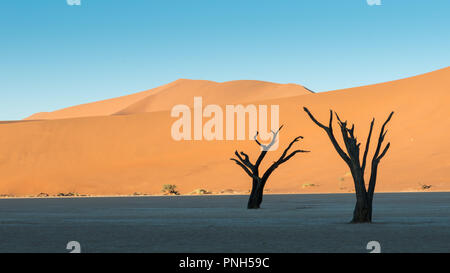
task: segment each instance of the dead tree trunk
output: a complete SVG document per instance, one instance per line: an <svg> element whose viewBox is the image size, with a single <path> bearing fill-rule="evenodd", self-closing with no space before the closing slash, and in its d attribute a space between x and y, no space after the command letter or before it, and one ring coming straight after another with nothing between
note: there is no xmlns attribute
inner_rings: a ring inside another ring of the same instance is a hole
<svg viewBox="0 0 450 273"><path fill-rule="evenodd" d="M381 159L384 157L390 146L389 142L381 152L381 146L387 132L385 127L392 117L395 112L392 112L382 126L377 145L371 164L371 171L368 189L366 187L364 175L369 147L375 119L372 120L362 160L360 162L360 147L361 143L358 143L357 139L354 134L354 125L350 128L347 127L347 121L342 122L336 112L336 114L347 153L342 149L334 136L332 125L333 121L333 111L330 110L329 126L328 127L317 121L308 109L304 106L304 111L308 114L312 121L326 132L330 139L334 147L340 156L346 163L350 169L354 183L356 196L356 203L353 215L352 223L364 223L372 221L372 206L378 168Z"/></svg>
<svg viewBox="0 0 450 273"><path fill-rule="evenodd" d="M260 176L259 171L260 165L267 153L276 142L276 139L283 125L276 132L272 131L273 136L270 144L266 145L261 144L258 139L258 131L254 139L261 148L261 152L259 156L254 164L250 161L249 157L246 153L242 152L235 151L236 158L230 158L238 165L252 178L252 187L248 202L247 209L259 209L263 199L264 188L266 184L269 177L278 166L284 163L293 157L295 154L303 152L309 152L302 150L296 150L289 154L288 153L293 144L303 138L300 136L296 138L291 142L277 161L273 162L271 166L266 170L262 176Z"/></svg>

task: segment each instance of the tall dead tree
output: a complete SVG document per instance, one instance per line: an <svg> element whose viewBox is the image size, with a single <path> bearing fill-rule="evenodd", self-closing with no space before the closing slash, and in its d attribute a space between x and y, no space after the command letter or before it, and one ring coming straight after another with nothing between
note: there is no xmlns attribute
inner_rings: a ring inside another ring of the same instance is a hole
<svg viewBox="0 0 450 273"><path fill-rule="evenodd" d="M334 136L332 125L333 121L333 111L330 110L329 126L328 127L317 121L316 119L305 106L304 111L308 114L312 121L325 131L330 139L334 147L340 156L350 168L354 183L356 195L356 204L353 215L352 223L363 223L372 221L372 206L379 162L385 155L390 147L390 142L383 149L381 148L387 132L385 128L387 124L391 119L394 113L392 112L382 126L378 139L377 146L372 159L371 167L371 171L368 188L366 189L364 174L367 161L368 152L375 119L371 122L368 136L363 156L360 162L360 147L361 143L358 143L357 139L354 134L354 124L349 129L347 126L347 121L343 122L335 111L335 113L341 132L347 153L342 149Z"/></svg>
<svg viewBox="0 0 450 273"><path fill-rule="evenodd" d="M260 175L259 168L267 153L276 142L276 139L283 126L281 126L276 132L272 131L273 136L271 142L267 145L262 145L258 139L259 132L257 132L254 138L255 142L261 147L261 152L255 163L251 162L249 157L246 153L235 151L236 158L230 158L238 164L252 179L252 188L247 207L249 209L256 209L260 208L260 204L262 203L264 188L269 177L277 167L286 162L298 153L310 152L308 151L300 150L296 150L290 153L289 152L294 143L304 138L299 136L292 140L288 146L284 151L278 160L274 161L270 167L266 170L262 176Z"/></svg>

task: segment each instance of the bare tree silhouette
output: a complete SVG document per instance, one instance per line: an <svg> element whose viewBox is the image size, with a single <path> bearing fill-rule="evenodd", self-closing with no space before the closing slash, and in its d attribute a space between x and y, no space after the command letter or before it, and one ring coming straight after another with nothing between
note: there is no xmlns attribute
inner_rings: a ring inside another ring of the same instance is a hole
<svg viewBox="0 0 450 273"><path fill-rule="evenodd" d="M267 145L262 145L258 139L259 132L257 132L254 138L255 141L262 149L261 153L254 164L250 161L249 157L246 153L235 151L236 158L230 158L238 165L252 178L252 188L249 199L247 209L259 209L262 202L264 188L269 177L278 166L286 162L298 153L308 152L310 151L296 150L288 154L293 144L303 138L301 135L292 140L288 146L284 151L278 160L274 161L270 167L266 170L262 176L260 176L259 171L260 165L267 153L276 142L279 132L283 126L281 126L276 132L272 131L273 136L271 142Z"/></svg>
<svg viewBox="0 0 450 273"><path fill-rule="evenodd" d="M389 142L382 151L381 147L387 132L385 129L386 124L390 121L394 113L392 112L382 126L376 149L374 153L371 165L371 171L368 189L366 187L364 175L369 147L375 119L372 120L361 164L360 160L360 147L361 143L358 143L357 139L354 134L354 125L350 128L347 127L347 121L342 122L337 113L335 112L336 117L338 121L347 153L342 149L334 136L332 127L333 119L333 111L330 110L329 126L328 127L317 121L316 119L305 106L304 111L308 114L312 121L326 132L330 139L334 147L342 159L346 162L350 169L354 182L356 197L356 204L353 216L352 223L363 223L372 221L372 206L379 162L385 155L390 147Z"/></svg>

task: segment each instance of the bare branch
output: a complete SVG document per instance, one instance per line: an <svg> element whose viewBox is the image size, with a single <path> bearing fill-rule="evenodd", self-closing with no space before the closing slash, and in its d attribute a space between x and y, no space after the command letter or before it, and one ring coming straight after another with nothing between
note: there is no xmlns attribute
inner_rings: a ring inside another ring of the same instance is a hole
<svg viewBox="0 0 450 273"><path fill-rule="evenodd" d="M369 132L366 144L365 149L363 156L362 167L361 167L363 174L366 166L367 158L367 157L369 149L371 137L375 120L374 117L371 123Z"/></svg>
<svg viewBox="0 0 450 273"><path fill-rule="evenodd" d="M323 129L327 131L331 128L327 127L318 121L317 120L312 114L307 107L303 107L304 110L309 116L314 123ZM332 114L330 120L331 121L332 119Z"/></svg>
<svg viewBox="0 0 450 273"><path fill-rule="evenodd" d="M281 163L283 163L287 161L295 155L295 154L300 153L307 153L311 151L301 150L296 150L283 159Z"/></svg>
<svg viewBox="0 0 450 273"><path fill-rule="evenodd" d="M234 158L230 158L230 160L235 161L235 163L244 169L245 172L252 178L254 178L254 176L250 170L242 163L238 160Z"/></svg>
<svg viewBox="0 0 450 273"><path fill-rule="evenodd" d="M241 152L241 153L244 157L243 159L240 154L239 155L238 151L235 151L235 154L239 160L251 170L253 170L254 166L249 160L248 154L247 156L245 153Z"/></svg>
<svg viewBox="0 0 450 273"><path fill-rule="evenodd" d="M279 132L283 127L285 125L283 125L276 131L271 130L273 136L271 142L267 145L262 145L258 139L259 132L257 131L255 136L254 139L258 145L262 148L263 151L269 151L272 146L276 143L277 137L279 133Z"/></svg>
<svg viewBox="0 0 450 273"><path fill-rule="evenodd" d="M395 112L391 112L389 116L382 126L380 133L378 142L376 150L373 157L373 160L375 160L379 157L380 149L381 151L381 146L387 132L386 130L385 132L385 127L387 124L391 119L394 113Z"/></svg>
<svg viewBox="0 0 450 273"><path fill-rule="evenodd" d="M251 165L252 165L249 159L249 156L245 153L242 151L240 153L244 158L245 162L247 162Z"/></svg>
<svg viewBox="0 0 450 273"><path fill-rule="evenodd" d="M299 140L304 138L302 136L298 136L290 142L290 143L283 152L279 159L278 160L273 162L271 166L267 169L263 176L262 180L265 181L278 166L286 162L298 153L305 153L310 151L300 150L296 150L288 155L287 155L289 150L290 150L294 143L298 142Z"/></svg>
<svg viewBox="0 0 450 273"><path fill-rule="evenodd" d="M266 155L267 154L267 150L265 150L261 151L261 152L254 166L255 166L255 170L257 171L262 161Z"/></svg>
<svg viewBox="0 0 450 273"><path fill-rule="evenodd" d="M289 160L291 158L297 153L302 152L308 152L310 151L298 150L297 150L293 152L287 156L287 155L289 151L293 145L293 144L297 142L301 139L303 139L303 137L302 136L299 136L294 139L294 141L293 139L284 151L280 157L277 162L280 164L285 162Z"/></svg>
<svg viewBox="0 0 450 273"><path fill-rule="evenodd" d="M259 132L257 131L255 136L254 139L259 146L263 146L258 140L258 138L257 138L259 134Z"/></svg>
<svg viewBox="0 0 450 273"><path fill-rule="evenodd" d="M266 155L267 153L274 144L276 140L276 138L279 132L283 127L283 124L276 132L272 131L273 136L272 140L270 144L266 146L260 143L257 138L259 134L259 132L257 132L255 136L255 140L262 149L262 151L256 161L254 167L254 171L257 175L258 171L258 169L262 161Z"/></svg>
<svg viewBox="0 0 450 273"><path fill-rule="evenodd" d="M334 147L343 160L350 166L351 162L350 158L342 149L334 136L332 128L333 115L333 111L331 109L330 111L330 116L329 127L324 126L324 125L317 121L308 109L309 108L304 107L305 112L307 113L314 123L315 123L326 131Z"/></svg>
<svg viewBox="0 0 450 273"><path fill-rule="evenodd" d="M377 161L380 161L385 155L389 149L390 147L390 143L388 143L381 154L377 159Z"/></svg>
<svg viewBox="0 0 450 273"><path fill-rule="evenodd" d="M329 124L329 129L331 132L332 134L333 130L332 128L333 118L333 110L330 109L330 113Z"/></svg>
<svg viewBox="0 0 450 273"><path fill-rule="evenodd" d="M346 124L347 122L342 122L338 114L336 113L338 112L334 112L336 116L336 118L337 118L340 125L343 126L344 123ZM346 127L345 125L344 127Z"/></svg>
<svg viewBox="0 0 450 273"><path fill-rule="evenodd" d="M284 151L281 156L280 159L283 159L287 154L290 148L292 147L294 143L299 141L299 140L304 138L301 136L296 137L294 140L292 140L288 146Z"/></svg>

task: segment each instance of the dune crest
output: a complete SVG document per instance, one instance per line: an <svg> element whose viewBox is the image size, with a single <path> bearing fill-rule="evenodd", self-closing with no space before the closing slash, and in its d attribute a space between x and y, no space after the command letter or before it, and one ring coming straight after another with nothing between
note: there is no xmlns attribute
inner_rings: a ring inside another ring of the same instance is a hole
<svg viewBox="0 0 450 273"><path fill-rule="evenodd" d="M225 82L221 83L203 80L196 80L180 79L170 83L156 88L133 94L116 98L74 106L51 112L45 112L37 113L25 119L28 120L63 119L96 116L123 115L170 110L175 105L179 104L192 105L194 96L202 96L204 102L210 104L228 104L243 103L262 100L295 96L312 93L308 89L296 84L281 84L259 81L245 80Z"/></svg>

